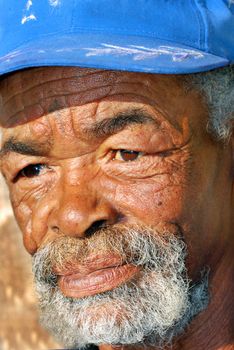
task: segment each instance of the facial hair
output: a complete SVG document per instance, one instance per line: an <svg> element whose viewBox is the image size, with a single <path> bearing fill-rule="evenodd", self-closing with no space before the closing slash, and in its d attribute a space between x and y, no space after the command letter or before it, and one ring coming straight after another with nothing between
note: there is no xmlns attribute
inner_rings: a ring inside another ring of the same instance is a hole
<svg viewBox="0 0 234 350"><path fill-rule="evenodd" d="M63 236L57 239L36 253L33 259L33 268L36 286L41 309L41 322L64 346L72 348L80 348L92 344L145 344L155 346L161 346L171 343L173 338L180 334L196 315L207 306L209 300L207 274L195 286L189 281L185 265L186 247L178 227L169 224L166 229L146 227L127 227L121 226L102 229L86 239L82 239ZM84 264L90 254L99 253L118 254L124 263L140 266L140 273L133 279L112 290L91 296L78 299L64 296L58 287L56 274L53 272L54 268L63 268L74 262Z"/></svg>

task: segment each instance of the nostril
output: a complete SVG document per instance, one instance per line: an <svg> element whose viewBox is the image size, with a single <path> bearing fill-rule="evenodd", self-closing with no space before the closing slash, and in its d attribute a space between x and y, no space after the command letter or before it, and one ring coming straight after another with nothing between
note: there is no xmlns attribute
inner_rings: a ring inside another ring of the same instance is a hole
<svg viewBox="0 0 234 350"><path fill-rule="evenodd" d="M57 235L59 232L59 228L56 226L52 226L51 228L53 232L55 232Z"/></svg>
<svg viewBox="0 0 234 350"><path fill-rule="evenodd" d="M91 236L99 230L103 228L107 227L107 221L105 220L97 220L99 221L95 221L84 233L84 237L89 237Z"/></svg>

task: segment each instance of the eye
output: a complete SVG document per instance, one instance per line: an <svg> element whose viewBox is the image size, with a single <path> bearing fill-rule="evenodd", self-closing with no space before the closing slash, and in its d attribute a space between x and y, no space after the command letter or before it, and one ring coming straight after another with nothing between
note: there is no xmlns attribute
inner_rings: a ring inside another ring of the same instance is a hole
<svg viewBox="0 0 234 350"><path fill-rule="evenodd" d="M24 168L17 174L17 178L21 177L30 178L36 177L40 175L41 171L45 168L45 165L41 164L32 164L30 165L29 165Z"/></svg>
<svg viewBox="0 0 234 350"><path fill-rule="evenodd" d="M142 152L135 151L131 150L127 150L121 149L123 150L118 150L114 152L114 156L113 160L120 160L126 162L136 161L137 160L145 154Z"/></svg>

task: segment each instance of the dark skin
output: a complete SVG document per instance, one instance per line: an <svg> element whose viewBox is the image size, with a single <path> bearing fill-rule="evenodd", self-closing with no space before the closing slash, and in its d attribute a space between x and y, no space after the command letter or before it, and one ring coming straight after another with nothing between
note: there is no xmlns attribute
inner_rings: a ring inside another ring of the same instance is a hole
<svg viewBox="0 0 234 350"><path fill-rule="evenodd" d="M233 334L233 241L233 147L232 138L225 146L213 139L206 131L208 112L206 105L197 91L184 89L183 77L122 72L110 72L77 68L45 67L15 73L5 78L0 84L1 92L0 121L3 132L1 159L1 169L8 185L16 218L23 233L24 246L31 255L60 234L83 238L94 223L103 220L107 225L126 224L160 225L176 224L182 230L188 249L187 266L190 278L196 281L200 276L200 272L204 266L210 266L210 285L212 297L208 308L195 318L188 330L173 343L172 349L196 349L219 350L234 349ZM109 345L102 345L101 350L113 348ZM125 350L135 348L124 345Z"/></svg>

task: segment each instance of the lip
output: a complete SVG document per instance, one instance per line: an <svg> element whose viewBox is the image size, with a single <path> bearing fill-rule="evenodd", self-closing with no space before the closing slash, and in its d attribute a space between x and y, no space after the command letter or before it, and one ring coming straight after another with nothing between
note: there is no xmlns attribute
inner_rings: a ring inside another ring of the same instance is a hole
<svg viewBox="0 0 234 350"><path fill-rule="evenodd" d="M113 289L133 278L138 273L140 268L131 264L124 264L120 257L112 256L99 256L95 259L91 258L86 261L87 263L75 267L70 265L71 269L66 269L57 273L58 277L58 286L63 294L68 297L81 298L105 292Z"/></svg>
<svg viewBox="0 0 234 350"><path fill-rule="evenodd" d="M61 276L67 276L75 274L80 274L81 277L95 271L111 267L115 267L119 266L124 265L124 261L123 260L119 255L109 254L94 254L96 255L91 255L89 256L81 263L75 261L71 261L65 262L62 268L61 267L57 268L58 267L54 266L53 271L56 275Z"/></svg>

